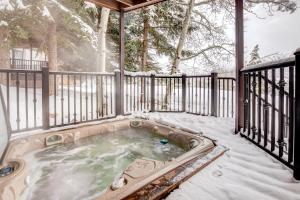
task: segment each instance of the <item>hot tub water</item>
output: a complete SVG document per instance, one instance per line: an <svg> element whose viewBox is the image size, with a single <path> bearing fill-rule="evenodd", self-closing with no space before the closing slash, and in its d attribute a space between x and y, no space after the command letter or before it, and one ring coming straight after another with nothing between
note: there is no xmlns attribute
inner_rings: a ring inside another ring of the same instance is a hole
<svg viewBox="0 0 300 200"><path fill-rule="evenodd" d="M29 154L25 157L29 168L29 175L27 179L28 185L23 195L23 200L73 200L94 199L100 196L113 181L115 176L121 173L125 170L128 165L136 159L144 157L164 161L166 161L179 156L186 151L172 143L164 144L160 144L163 137L152 133L145 129L128 129L119 131L115 133L102 134L80 140L75 143L49 147Z"/></svg>

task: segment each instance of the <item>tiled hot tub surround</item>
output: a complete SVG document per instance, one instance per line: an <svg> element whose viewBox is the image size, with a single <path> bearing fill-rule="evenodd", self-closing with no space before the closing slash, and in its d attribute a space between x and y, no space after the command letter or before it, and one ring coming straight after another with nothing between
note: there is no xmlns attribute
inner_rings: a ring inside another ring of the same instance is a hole
<svg viewBox="0 0 300 200"><path fill-rule="evenodd" d="M135 160L123 173L123 178L125 178L126 185L114 191L108 188L106 193L100 196L99 199L123 199L142 188L156 179L197 158L206 154L214 149L215 145L212 140L198 135L189 133L154 121L136 118L134 119L126 119L98 124L91 124L83 125L79 127L32 135L27 137L24 137L11 141L7 153L5 157L5 161L18 161L20 164L17 170L12 174L4 178L0 178L0 199L4 199L17 200L26 186L26 179L28 171L28 163L25 163L22 159L24 155L30 152L47 147L46 140L50 136L57 135L64 139L60 142L67 143L73 142L82 138L93 136L105 133L117 134L118 130L134 128L144 128L161 135L178 145L188 150L188 151L180 156L169 161L163 162L145 158Z"/></svg>

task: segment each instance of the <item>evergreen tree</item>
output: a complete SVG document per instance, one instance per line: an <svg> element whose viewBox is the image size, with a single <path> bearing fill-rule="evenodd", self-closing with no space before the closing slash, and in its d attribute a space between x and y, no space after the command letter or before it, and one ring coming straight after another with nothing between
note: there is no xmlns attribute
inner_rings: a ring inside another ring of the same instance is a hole
<svg viewBox="0 0 300 200"><path fill-rule="evenodd" d="M250 58L249 65L252 65L261 63L261 59L259 53L259 45L257 45L259 44L255 45L251 53L250 54Z"/></svg>

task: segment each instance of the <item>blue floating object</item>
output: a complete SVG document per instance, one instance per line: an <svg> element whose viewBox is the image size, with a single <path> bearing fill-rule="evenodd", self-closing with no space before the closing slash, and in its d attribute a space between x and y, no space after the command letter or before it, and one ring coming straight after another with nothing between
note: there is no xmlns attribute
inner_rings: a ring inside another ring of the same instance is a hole
<svg viewBox="0 0 300 200"><path fill-rule="evenodd" d="M166 145L164 144L168 144L168 140L166 139L162 139L161 138L160 143Z"/></svg>

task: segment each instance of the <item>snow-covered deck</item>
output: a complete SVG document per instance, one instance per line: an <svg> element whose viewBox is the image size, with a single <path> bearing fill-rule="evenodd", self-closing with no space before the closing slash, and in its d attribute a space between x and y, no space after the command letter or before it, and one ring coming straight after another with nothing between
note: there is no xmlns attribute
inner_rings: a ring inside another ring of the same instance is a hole
<svg viewBox="0 0 300 200"><path fill-rule="evenodd" d="M170 194L167 200L224 200L228 199L241 200L277 200L300 200L300 182L296 182L292 176L292 172L286 167L257 147L238 135L233 135L234 120L229 118L224 118L206 117L180 113L154 113L146 115L152 118L197 131L201 130L206 135L217 140L219 144L226 146L230 149L220 158L191 178Z"/></svg>

